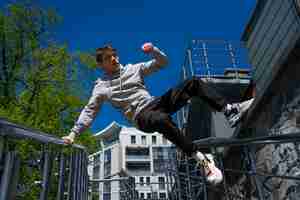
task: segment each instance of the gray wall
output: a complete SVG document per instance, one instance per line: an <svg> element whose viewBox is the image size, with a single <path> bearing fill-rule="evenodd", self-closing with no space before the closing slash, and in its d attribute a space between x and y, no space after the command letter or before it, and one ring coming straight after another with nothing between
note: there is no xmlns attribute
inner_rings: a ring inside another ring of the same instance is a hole
<svg viewBox="0 0 300 200"><path fill-rule="evenodd" d="M263 103L258 105L261 107L254 113L255 117L248 128L249 128L252 137L268 135L277 135L300 132L300 52L297 46L290 54L286 61L282 66L279 74L272 83L266 94L267 94ZM259 146L261 147L255 149L256 155L256 166L259 173L270 173L287 176L299 177L300 173L300 147L299 143L287 143L289 144ZM261 188L264 192L265 200L282 200L287 199L292 200L296 200L300 198L300 185L299 181L274 178L269 178L260 177L261 183L265 183ZM245 177L241 177L230 189L232 191L237 191L241 195L249 188L254 188L254 185L245 184L247 180Z"/></svg>
<svg viewBox="0 0 300 200"><path fill-rule="evenodd" d="M253 72L253 79L256 84L257 94L263 93L263 92L269 84L276 72L276 68L278 68L286 58L298 39L300 31L300 19L295 8L294 0L267 0L259 17L251 26L250 30L252 31L247 39L246 44L247 48L249 48L249 59L254 71Z"/></svg>

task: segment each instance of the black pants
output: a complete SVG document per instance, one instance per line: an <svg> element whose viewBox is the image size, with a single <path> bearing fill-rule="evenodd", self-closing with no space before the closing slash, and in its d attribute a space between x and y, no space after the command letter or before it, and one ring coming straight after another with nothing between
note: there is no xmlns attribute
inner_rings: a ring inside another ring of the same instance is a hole
<svg viewBox="0 0 300 200"><path fill-rule="evenodd" d="M175 88L170 89L162 96L156 99L148 105L137 115L136 119L139 129L145 132L153 133L154 132L158 132L164 135L165 139L166 138L178 147L189 156L196 151L191 139L184 136L176 125L172 120L171 115L173 114L185 105L190 98L194 97L198 97L205 101L213 108L220 112L227 103L224 97L223 97L216 92L214 88L197 77L193 77L193 78L185 81L181 84Z"/></svg>

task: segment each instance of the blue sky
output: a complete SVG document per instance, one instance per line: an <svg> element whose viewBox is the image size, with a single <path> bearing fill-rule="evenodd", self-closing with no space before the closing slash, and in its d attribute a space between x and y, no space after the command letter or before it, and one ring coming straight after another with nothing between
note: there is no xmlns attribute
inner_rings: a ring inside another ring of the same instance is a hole
<svg viewBox="0 0 300 200"><path fill-rule="evenodd" d="M146 83L152 95L157 96L161 95L169 88L176 85L179 81L180 67L183 62L183 54L188 41L192 38L217 39L240 40L241 35L255 5L256 0L192 0L188 1L160 0L97 0L81 1L45 0L35 1L46 7L52 7L63 17L63 21L55 30L56 39L62 42L67 43L71 51L83 50L81 51L92 50L102 45L107 42L112 42L113 46L118 49L120 60L122 64L144 61L148 59L139 49L144 42L151 41L168 55L170 62L168 67L154 74L147 79ZM128 125L123 116L108 105L104 105L98 115L92 126L92 131L97 132L104 128L114 120L122 124Z"/></svg>

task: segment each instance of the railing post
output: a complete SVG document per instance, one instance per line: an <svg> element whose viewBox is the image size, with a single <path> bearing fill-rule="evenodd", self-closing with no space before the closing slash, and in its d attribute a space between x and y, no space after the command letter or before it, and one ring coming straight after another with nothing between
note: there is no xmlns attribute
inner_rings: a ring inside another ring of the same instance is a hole
<svg viewBox="0 0 300 200"><path fill-rule="evenodd" d="M166 176L167 186L167 190L168 192L169 193L171 185L169 185L171 181L169 176L170 174L170 172L166 171ZM166 162L167 166L167 170L174 170L169 166L171 165L170 154L169 156L167 164ZM169 194L166 195L168 196Z"/></svg>
<svg viewBox="0 0 300 200"><path fill-rule="evenodd" d="M80 189L80 199L84 200L82 199L84 199L84 189L83 185L84 181L84 164L83 160L84 161L83 159L84 155L83 157L83 152L80 152L80 169L79 180L79 184L78 182Z"/></svg>
<svg viewBox="0 0 300 200"><path fill-rule="evenodd" d="M78 168L76 175L77 173L77 177L76 188L77 192L76 196L77 195L76 199L82 200L82 191L83 187L81 187L82 179L82 159L81 152L77 152L78 160L78 166L77 170Z"/></svg>
<svg viewBox="0 0 300 200"><path fill-rule="evenodd" d="M258 197L259 200L264 200L263 192L262 189L262 185L258 179L257 174L256 166L255 161L253 150L253 148L251 148L247 146L248 147L245 147L246 156L247 156L250 162L250 175L252 178L255 185L257 191Z"/></svg>
<svg viewBox="0 0 300 200"><path fill-rule="evenodd" d="M0 165L1 163L3 158L3 154L5 149L5 141L4 137L0 136Z"/></svg>
<svg viewBox="0 0 300 200"><path fill-rule="evenodd" d="M70 158L68 166L69 166L68 182L68 198L66 199L71 200L73 200L73 192L74 176L73 171L74 171L73 167L74 163L74 152L72 152Z"/></svg>
<svg viewBox="0 0 300 200"><path fill-rule="evenodd" d="M192 182L191 184L191 177L190 166L190 162L189 158L185 155L185 166L187 175L186 179L187 181L186 196L187 194L188 198L192 198L193 196L193 192L191 186Z"/></svg>
<svg viewBox="0 0 300 200"><path fill-rule="evenodd" d="M59 176L58 190L57 195L57 200L61 200L64 199L64 182L65 174L64 176L65 172L65 157L63 153L61 153L60 156L59 174Z"/></svg>
<svg viewBox="0 0 300 200"><path fill-rule="evenodd" d="M14 199L14 197L16 194L16 189L19 176L20 160L15 151L6 153L5 158L4 170L1 178L0 195L0 200Z"/></svg>
<svg viewBox="0 0 300 200"><path fill-rule="evenodd" d="M177 160L178 159L176 167L175 175L176 179L175 181L178 187L178 192L179 200L183 199L182 198L182 195L181 190L182 192L181 185L180 177L179 168L180 164L181 166L181 161L179 157L180 156L178 156Z"/></svg>
<svg viewBox="0 0 300 200"><path fill-rule="evenodd" d="M78 153L75 149L75 163L74 163L75 165L73 166L75 170L73 171L74 177L73 192L73 199L76 200L78 199L78 181L79 175L78 171L79 167L79 158Z"/></svg>
<svg viewBox="0 0 300 200"><path fill-rule="evenodd" d="M51 154L51 153L46 150L44 153L44 159L43 172L42 189L41 193L40 194L40 200L47 200L49 190L51 181L51 173L53 158Z"/></svg>
<svg viewBox="0 0 300 200"><path fill-rule="evenodd" d="M225 171L224 164L223 160L219 154L216 147L214 147L214 151L217 155L217 159L219 162L220 168L222 172L223 176L223 185L225 193L226 200L230 200L229 195L229 194L226 181Z"/></svg>
<svg viewBox="0 0 300 200"><path fill-rule="evenodd" d="M203 184L203 196L204 200L207 200L208 198L207 187L206 180L205 176L201 176L201 177ZM205 172L203 167L202 165L201 170L202 172L200 173L205 174Z"/></svg>
<svg viewBox="0 0 300 200"><path fill-rule="evenodd" d="M84 185L83 183L84 187L84 199L88 200L86 199L88 199L88 178L89 180L88 174L88 170L87 172L88 166L88 159L87 154L85 151L84 154L85 155L84 158Z"/></svg>

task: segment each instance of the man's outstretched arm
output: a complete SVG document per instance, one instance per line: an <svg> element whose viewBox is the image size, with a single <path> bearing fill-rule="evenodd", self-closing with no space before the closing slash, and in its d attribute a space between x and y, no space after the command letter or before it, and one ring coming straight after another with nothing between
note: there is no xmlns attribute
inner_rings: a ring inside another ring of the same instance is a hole
<svg viewBox="0 0 300 200"><path fill-rule="evenodd" d="M157 71L168 64L168 59L166 55L151 43L145 43L142 47L143 52L150 55L153 59L147 62L140 63L142 71L144 75L148 75L152 73Z"/></svg>
<svg viewBox="0 0 300 200"><path fill-rule="evenodd" d="M81 133L89 127L92 123L96 116L96 115L99 111L104 100L103 95L99 95L99 87L97 90L97 85L96 85L90 98L88 104L84 107L79 116L77 121L71 130L70 134L69 135L62 138L66 144L72 144L74 141L75 137Z"/></svg>

